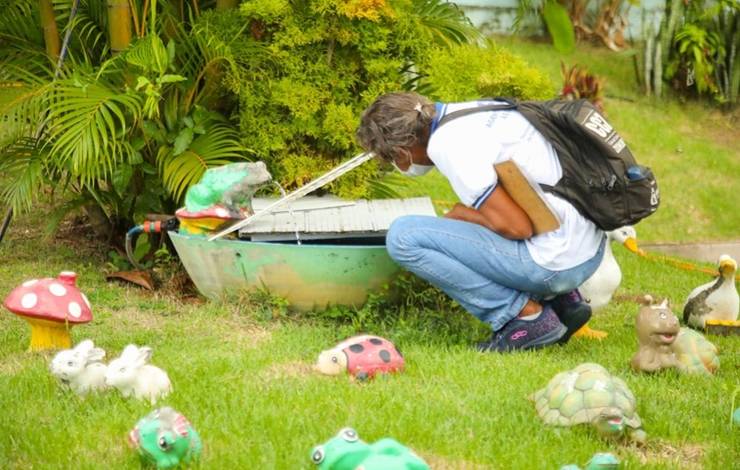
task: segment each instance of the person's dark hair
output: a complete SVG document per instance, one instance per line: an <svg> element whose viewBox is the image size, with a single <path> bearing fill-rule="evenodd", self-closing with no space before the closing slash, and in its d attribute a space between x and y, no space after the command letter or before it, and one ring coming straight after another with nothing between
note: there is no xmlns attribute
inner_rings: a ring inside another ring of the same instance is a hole
<svg viewBox="0 0 740 470"><path fill-rule="evenodd" d="M428 138L428 131L435 114L434 104L426 98L416 93L410 92L399 92L382 95L362 113L360 125L356 133L359 143L365 150L373 152L385 160L391 161L398 150L402 148L408 148L417 143L425 145Z"/></svg>

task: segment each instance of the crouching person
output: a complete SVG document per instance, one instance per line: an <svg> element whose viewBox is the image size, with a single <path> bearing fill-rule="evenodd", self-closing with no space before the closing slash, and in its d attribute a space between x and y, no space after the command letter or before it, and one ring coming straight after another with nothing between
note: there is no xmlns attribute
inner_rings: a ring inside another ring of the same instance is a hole
<svg viewBox="0 0 740 470"><path fill-rule="evenodd" d="M489 324L494 332L490 340L478 346L483 351L508 351L538 348L564 342L590 318L591 311L578 294L577 287L594 273L603 258L605 233L584 217L568 201L546 192L545 198L562 223L558 230L534 236L532 224L527 215L497 183L498 179L493 164L512 159L538 184L554 185L563 174L556 152L551 145L516 109L475 112L439 124L443 117L455 111L479 106L484 102L434 103L416 93L392 93L380 97L363 113L357 135L362 147L394 165L404 175L419 177L435 167L448 179L460 202L442 218L425 216L407 216L397 219L389 229L386 242L389 254L397 263L440 288L480 320Z"/></svg>

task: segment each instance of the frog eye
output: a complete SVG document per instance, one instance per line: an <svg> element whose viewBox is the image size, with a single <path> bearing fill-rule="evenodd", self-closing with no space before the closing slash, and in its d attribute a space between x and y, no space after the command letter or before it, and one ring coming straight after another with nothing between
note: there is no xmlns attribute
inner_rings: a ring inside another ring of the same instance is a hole
<svg viewBox="0 0 740 470"><path fill-rule="evenodd" d="M170 445L165 436L163 435L161 436L160 436L157 443L160 449L164 450L165 451L169 450L170 446Z"/></svg>
<svg viewBox="0 0 740 470"><path fill-rule="evenodd" d="M348 442L354 442L358 440L358 435L356 431L354 429L350 428L345 428L341 430L339 434L341 438Z"/></svg>
<svg viewBox="0 0 740 470"><path fill-rule="evenodd" d="M311 457L313 463L317 465L323 462L325 455L323 446L317 446L313 451Z"/></svg>
<svg viewBox="0 0 740 470"><path fill-rule="evenodd" d="M663 313L660 313L660 317L661 319L665 319L667 318L667 314L665 312L661 312Z"/></svg>

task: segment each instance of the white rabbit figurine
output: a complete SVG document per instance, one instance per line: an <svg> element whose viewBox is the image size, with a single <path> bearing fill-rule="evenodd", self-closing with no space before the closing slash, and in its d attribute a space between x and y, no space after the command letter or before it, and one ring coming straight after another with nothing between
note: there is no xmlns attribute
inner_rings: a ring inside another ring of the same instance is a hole
<svg viewBox="0 0 740 470"><path fill-rule="evenodd" d="M153 350L149 347L141 347L131 344L125 347L121 355L109 363L105 378L106 385L117 388L125 398L133 394L136 399L148 399L152 405L160 398L166 396L172 389L170 380L166 372L155 366L148 364Z"/></svg>
<svg viewBox="0 0 740 470"><path fill-rule="evenodd" d="M88 339L82 341L72 349L63 350L56 354L52 360L50 366L51 373L79 395L84 395L91 391L98 391L106 388L105 377L107 366L100 361L105 357L105 351L94 346L93 341Z"/></svg>

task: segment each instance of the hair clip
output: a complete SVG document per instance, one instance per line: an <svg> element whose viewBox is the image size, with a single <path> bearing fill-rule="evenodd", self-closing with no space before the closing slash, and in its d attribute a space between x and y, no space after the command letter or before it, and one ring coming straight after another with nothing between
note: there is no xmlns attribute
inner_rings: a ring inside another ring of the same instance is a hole
<svg viewBox="0 0 740 470"><path fill-rule="evenodd" d="M422 108L422 104L421 103L417 103L414 108L414 110L420 113L422 113L423 112Z"/></svg>

